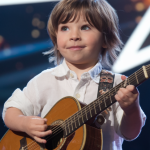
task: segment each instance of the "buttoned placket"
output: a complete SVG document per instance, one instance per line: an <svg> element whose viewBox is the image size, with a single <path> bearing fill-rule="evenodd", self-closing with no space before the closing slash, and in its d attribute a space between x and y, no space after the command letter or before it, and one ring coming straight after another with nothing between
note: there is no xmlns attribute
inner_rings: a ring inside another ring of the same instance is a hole
<svg viewBox="0 0 150 150"><path fill-rule="evenodd" d="M89 84L90 80L90 74L88 73L84 73L81 77L81 78L77 86L76 87L74 94L74 97L79 100L79 101L84 102L84 99L87 86Z"/></svg>

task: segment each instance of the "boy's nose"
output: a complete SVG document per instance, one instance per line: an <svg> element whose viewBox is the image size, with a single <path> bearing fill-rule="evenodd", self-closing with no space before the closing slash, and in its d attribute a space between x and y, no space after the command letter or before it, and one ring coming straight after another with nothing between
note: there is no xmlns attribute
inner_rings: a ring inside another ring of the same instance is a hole
<svg viewBox="0 0 150 150"><path fill-rule="evenodd" d="M70 40L77 41L77 40L81 40L81 37L79 32L75 31L71 33Z"/></svg>
<svg viewBox="0 0 150 150"><path fill-rule="evenodd" d="M81 39L78 37L73 37L69 40L77 41Z"/></svg>

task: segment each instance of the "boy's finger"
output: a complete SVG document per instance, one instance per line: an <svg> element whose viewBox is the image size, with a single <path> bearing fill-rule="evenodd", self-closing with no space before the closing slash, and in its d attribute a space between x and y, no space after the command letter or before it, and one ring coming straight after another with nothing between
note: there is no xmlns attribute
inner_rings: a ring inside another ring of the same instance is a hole
<svg viewBox="0 0 150 150"><path fill-rule="evenodd" d="M121 77L122 80L125 80L127 77L123 75Z"/></svg>
<svg viewBox="0 0 150 150"><path fill-rule="evenodd" d="M46 118L42 118L44 119L44 123L47 123L47 119Z"/></svg>
<svg viewBox="0 0 150 150"><path fill-rule="evenodd" d="M34 136L34 139L39 143L45 143L48 142L44 139L42 139L36 136Z"/></svg>

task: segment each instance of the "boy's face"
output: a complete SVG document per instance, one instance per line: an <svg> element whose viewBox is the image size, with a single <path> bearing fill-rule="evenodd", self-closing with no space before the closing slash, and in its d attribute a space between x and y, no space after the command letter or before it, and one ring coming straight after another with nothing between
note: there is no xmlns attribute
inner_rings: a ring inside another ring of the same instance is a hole
<svg viewBox="0 0 150 150"><path fill-rule="evenodd" d="M78 21L75 20L74 22L69 22L65 24L59 24L58 28L57 37L57 48L62 55L66 60L66 62L76 65L78 64L83 65L91 66L92 65L94 66L98 60L102 45L103 41L102 33L98 31L95 27L93 27L86 21L82 15Z"/></svg>

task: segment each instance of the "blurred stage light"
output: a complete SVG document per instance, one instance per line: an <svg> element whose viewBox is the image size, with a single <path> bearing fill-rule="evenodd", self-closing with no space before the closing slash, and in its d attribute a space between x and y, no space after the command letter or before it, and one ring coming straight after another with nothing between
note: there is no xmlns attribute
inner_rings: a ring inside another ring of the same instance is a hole
<svg viewBox="0 0 150 150"><path fill-rule="evenodd" d="M136 11L142 11L146 8L145 7L144 3L140 2L136 4L135 7Z"/></svg>
<svg viewBox="0 0 150 150"><path fill-rule="evenodd" d="M44 21L40 21L39 19L35 17L34 19L33 17L32 24L34 27L38 27L40 29L44 29L45 27L45 22Z"/></svg>
<svg viewBox="0 0 150 150"><path fill-rule="evenodd" d="M9 49L4 49L3 52L4 56L6 57L11 55L12 54L10 49L8 48Z"/></svg>
<svg viewBox="0 0 150 150"><path fill-rule="evenodd" d="M36 27L40 24L40 20L37 18L33 18L32 23L32 25Z"/></svg>
<svg viewBox="0 0 150 150"><path fill-rule="evenodd" d="M36 29L32 30L31 34L33 38L38 38L40 35L40 31Z"/></svg>
<svg viewBox="0 0 150 150"><path fill-rule="evenodd" d="M150 6L150 0L143 0L143 1L146 6Z"/></svg>
<svg viewBox="0 0 150 150"><path fill-rule="evenodd" d="M0 2L0 6L7 5L13 5L22 4L35 3L41 3L53 1L60 1L58 0L6 0L2 1L2 0Z"/></svg>
<svg viewBox="0 0 150 150"><path fill-rule="evenodd" d="M45 22L41 21L40 20L40 24L38 26L39 29L44 29L45 27Z"/></svg>
<svg viewBox="0 0 150 150"><path fill-rule="evenodd" d="M148 46L141 49L140 48L146 39L150 34L150 26L149 22L150 14L150 6L147 11L138 25L129 39L121 53L113 67L112 70L115 72L121 73L133 68L148 61L150 61L150 40Z"/></svg>
<svg viewBox="0 0 150 150"><path fill-rule="evenodd" d="M52 46L53 47L52 41L48 40L47 39L46 41L35 43L23 45L15 47L8 48L4 50L0 51L0 61L5 60L6 60L19 57L27 55L30 55L32 53L43 52L48 50L49 47L49 50Z"/></svg>
<svg viewBox="0 0 150 150"><path fill-rule="evenodd" d="M139 23L141 21L142 17L143 16L137 16L135 19L136 23Z"/></svg>

